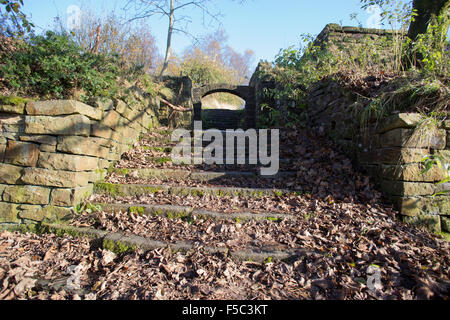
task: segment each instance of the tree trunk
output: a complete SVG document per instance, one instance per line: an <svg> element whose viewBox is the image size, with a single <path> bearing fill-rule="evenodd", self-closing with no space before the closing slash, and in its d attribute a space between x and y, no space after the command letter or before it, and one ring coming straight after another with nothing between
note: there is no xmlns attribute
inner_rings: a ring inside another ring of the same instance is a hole
<svg viewBox="0 0 450 320"><path fill-rule="evenodd" d="M450 1L448 0L413 0L413 9L417 10L417 15L414 22L412 22L409 28L408 36L412 41L416 40L417 36L426 32L430 23L435 17L439 16L443 9L447 7Z"/></svg>
<svg viewBox="0 0 450 320"><path fill-rule="evenodd" d="M160 77L162 77L168 66L170 57L172 36L174 25L174 0L171 0L170 6L169 25L167 41L166 53L164 62L160 75Z"/></svg>

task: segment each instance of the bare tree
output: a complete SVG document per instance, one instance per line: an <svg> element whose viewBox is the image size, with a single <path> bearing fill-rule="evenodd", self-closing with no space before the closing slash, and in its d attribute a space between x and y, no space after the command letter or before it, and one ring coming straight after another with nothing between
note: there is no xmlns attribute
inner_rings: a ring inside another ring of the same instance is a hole
<svg viewBox="0 0 450 320"><path fill-rule="evenodd" d="M128 0L124 10L134 10L134 16L129 21L140 19L145 19L157 15L166 17L169 23L167 37L166 51L163 66L160 73L161 77L167 69L170 60L172 43L172 37L175 31L196 39L188 30L187 27L192 21L190 17L186 13L186 9L195 9L201 11L203 18L201 23L206 24L207 20L211 22L218 22L221 15L217 9L213 10L212 5L215 1L211 0ZM237 0L242 3L244 0Z"/></svg>

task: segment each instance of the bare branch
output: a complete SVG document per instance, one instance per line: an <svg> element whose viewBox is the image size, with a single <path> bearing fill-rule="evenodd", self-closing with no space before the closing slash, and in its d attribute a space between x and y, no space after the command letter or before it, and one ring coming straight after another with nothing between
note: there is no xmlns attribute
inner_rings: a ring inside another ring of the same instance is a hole
<svg viewBox="0 0 450 320"><path fill-rule="evenodd" d="M171 108L177 111L182 112L189 112L193 110L190 108L184 108L180 106L176 106L169 102L163 98L160 97L160 100L165 104Z"/></svg>

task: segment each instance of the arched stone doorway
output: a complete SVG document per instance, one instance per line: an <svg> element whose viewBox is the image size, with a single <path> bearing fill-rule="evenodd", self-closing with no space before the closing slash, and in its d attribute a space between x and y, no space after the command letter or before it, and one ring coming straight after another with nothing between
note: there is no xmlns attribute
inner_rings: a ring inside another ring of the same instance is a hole
<svg viewBox="0 0 450 320"><path fill-rule="evenodd" d="M247 86L224 84L215 84L204 86L194 89L193 94L194 117L194 121L202 121L202 99L207 96L216 93L229 93L237 96L245 101L244 120L244 129L255 128L256 124L255 117L255 100L254 91L251 87ZM227 118L233 116L233 113L218 110L215 116L223 119L223 127L218 129L225 129L229 123ZM228 128L232 130L236 128Z"/></svg>

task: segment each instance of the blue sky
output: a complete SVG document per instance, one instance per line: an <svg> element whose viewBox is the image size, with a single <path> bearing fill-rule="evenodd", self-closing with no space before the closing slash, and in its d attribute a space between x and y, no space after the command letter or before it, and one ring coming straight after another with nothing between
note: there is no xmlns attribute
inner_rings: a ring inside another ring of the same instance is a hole
<svg viewBox="0 0 450 320"><path fill-rule="evenodd" d="M240 4L236 1L224 0L213 0L213 6L220 10L223 15L221 19L223 28L228 35L228 44L239 52L243 52L247 49L252 49L255 53L255 64L260 60L267 60L272 61L281 48L300 44L300 34L307 33L317 35L329 23L336 23L344 25L356 25L357 23L349 18L352 13L358 13L358 18L365 27L370 27L369 17L373 15L361 10L360 0L247 0L244 4ZM83 8L89 8L103 16L114 9L119 14L127 0L25 0L23 9L40 30L52 28L54 19L58 14L65 22L73 14L67 14L68 8L73 5ZM167 20L156 17L152 17L148 22L157 41L161 54L164 50L167 32ZM193 17L193 22L188 29L194 34L199 35L214 32L218 26L208 27L202 26L201 17L198 12L186 12ZM191 43L190 39L180 35L175 35L173 42L174 52L181 53Z"/></svg>

